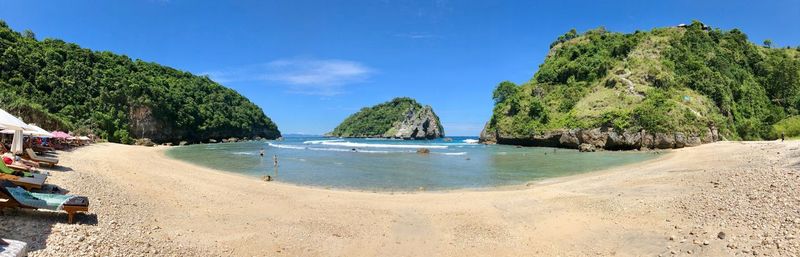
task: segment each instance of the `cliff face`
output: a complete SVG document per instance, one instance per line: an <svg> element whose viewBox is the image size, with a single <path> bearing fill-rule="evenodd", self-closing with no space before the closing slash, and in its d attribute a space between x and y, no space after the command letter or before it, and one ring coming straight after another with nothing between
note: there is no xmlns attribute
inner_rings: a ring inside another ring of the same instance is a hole
<svg viewBox="0 0 800 257"><path fill-rule="evenodd" d="M573 129L555 130L523 137L502 134L498 131L487 127L481 131L480 139L483 144L503 144L529 146L569 148L589 152L601 149L614 150L657 149L667 149L689 147L722 140L716 128L711 127L701 133L692 133L674 132L670 133L654 132L643 130L636 131L632 130L618 130L608 127L589 129Z"/></svg>
<svg viewBox="0 0 800 257"><path fill-rule="evenodd" d="M383 135L383 137L391 138L414 139L430 139L439 138L444 136L444 131L437 117L430 106L426 106L421 109L416 110L412 109L408 110L403 121L398 123Z"/></svg>
<svg viewBox="0 0 800 257"><path fill-rule="evenodd" d="M552 44L547 56L531 80L519 85L508 81L500 83L493 92L494 107L492 116L480 135L484 143L563 147L591 151L597 149L623 150L645 148L678 148L723 140L755 140L775 138L779 133L770 130L773 124L797 114L800 102L800 49L760 46L748 41L746 36L739 30L723 31L695 22L690 25L656 29L627 34L609 32L602 28L579 34L573 30L562 36Z"/></svg>
<svg viewBox="0 0 800 257"><path fill-rule="evenodd" d="M351 115L346 119L331 132L327 136L366 138L388 138L411 139L430 139L439 138L444 136L444 130L440 122L438 117L430 106L422 106L414 100L410 98L396 98L391 101L362 109L358 112Z"/></svg>

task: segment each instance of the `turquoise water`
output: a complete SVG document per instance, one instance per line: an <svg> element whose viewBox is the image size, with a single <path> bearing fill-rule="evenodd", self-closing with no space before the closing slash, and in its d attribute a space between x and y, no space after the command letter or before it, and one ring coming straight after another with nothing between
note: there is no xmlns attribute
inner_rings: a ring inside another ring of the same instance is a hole
<svg viewBox="0 0 800 257"><path fill-rule="evenodd" d="M610 152L580 153L575 150L536 147L520 148L512 146L474 144L477 138L455 137L451 143L441 139L426 141L413 141L374 139L334 139L319 137L291 137L281 141L262 141L195 145L174 147L166 152L170 157L216 169L258 177L277 174L276 180L294 184L346 189L385 191L413 191L422 187L428 190L493 187L520 184L534 180L575 174L643 161L655 157L652 153L638 152ZM416 150L422 147L430 149L431 154L417 154ZM273 166L273 155L277 155L279 163L277 170ZM261 148L266 152L263 158L258 155Z"/></svg>

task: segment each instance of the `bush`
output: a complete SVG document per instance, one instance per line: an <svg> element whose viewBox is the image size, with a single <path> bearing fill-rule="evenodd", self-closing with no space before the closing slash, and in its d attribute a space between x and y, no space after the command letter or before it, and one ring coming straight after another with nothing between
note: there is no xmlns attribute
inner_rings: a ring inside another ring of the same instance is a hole
<svg viewBox="0 0 800 257"><path fill-rule="evenodd" d="M787 138L792 137L796 137L800 136L800 116L791 116L793 117L786 118L771 126L770 139L776 139L780 138L782 132Z"/></svg>

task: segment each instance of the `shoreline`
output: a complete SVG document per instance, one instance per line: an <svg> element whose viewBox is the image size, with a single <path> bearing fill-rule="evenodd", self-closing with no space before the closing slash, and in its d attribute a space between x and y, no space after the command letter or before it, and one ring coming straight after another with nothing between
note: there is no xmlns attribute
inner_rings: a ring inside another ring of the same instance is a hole
<svg viewBox="0 0 800 257"><path fill-rule="evenodd" d="M475 192L510 191L522 190L533 186L553 183L559 181L573 179L588 176L594 173L612 172L618 170L629 169L665 158L669 156L675 151L681 149L653 149L646 151L648 153L661 155L660 156L642 161L594 170L580 172L573 174L530 180L508 185L499 185L479 187L467 187L451 189L413 190L403 190L393 191L375 190L354 188L328 187L312 185L297 184L278 180L268 181L264 181L258 176L245 174L223 170L194 163L169 156L165 153L174 147L183 147L181 146L165 146L157 145L153 147L159 151L164 158L193 166L199 169L206 169L222 173L231 174L258 181L268 183L273 183L301 188L347 192L353 192L370 193L391 195L404 194L433 193L452 193ZM621 152L636 152L633 150L624 150ZM229 144L230 142L215 144Z"/></svg>
<svg viewBox="0 0 800 257"><path fill-rule="evenodd" d="M0 236L29 241L32 256L126 256L131 255L160 256L514 256L520 255L553 256L670 255L674 253L709 255L731 255L744 252L777 255L797 254L800 244L786 233L800 230L800 218L797 224L758 217L800 217L794 206L800 205L800 175L792 170L800 153L800 141L791 141L784 144L773 142L723 142L676 150L654 159L604 170L544 180L532 186L486 190L431 191L404 193L387 193L316 188L285 183L267 183L246 175L216 170L166 157L163 147L151 148L102 143L59 154L63 168L51 171L50 183L90 198L90 215L77 215L77 224L66 224L64 214L23 210L5 212L0 218ZM719 231L726 233L726 239L716 238Z"/></svg>

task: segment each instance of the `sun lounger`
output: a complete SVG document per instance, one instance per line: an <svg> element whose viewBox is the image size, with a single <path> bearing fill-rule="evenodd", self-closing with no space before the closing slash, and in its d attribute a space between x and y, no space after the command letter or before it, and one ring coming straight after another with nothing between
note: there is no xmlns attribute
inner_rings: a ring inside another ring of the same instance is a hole
<svg viewBox="0 0 800 257"><path fill-rule="evenodd" d="M28 248L27 243L21 241L5 239L0 239L0 257L22 257L27 256Z"/></svg>
<svg viewBox="0 0 800 257"><path fill-rule="evenodd" d="M39 156L30 148L25 148L26 151L28 159L38 162L47 164L51 166L51 167L56 165L57 164L59 160L55 158L51 158L47 157Z"/></svg>
<svg viewBox="0 0 800 257"><path fill-rule="evenodd" d="M11 164L6 164L6 166L14 170L20 171L24 171L29 172L32 170L32 167L31 167L24 165L13 163Z"/></svg>
<svg viewBox="0 0 800 257"><path fill-rule="evenodd" d="M27 172L21 171L16 171L6 166L4 163L0 162L0 179L7 180L15 184L23 187L29 190L37 189L41 189L44 185L47 177L47 175Z"/></svg>
<svg viewBox="0 0 800 257"><path fill-rule="evenodd" d="M45 177L22 177L11 175L0 173L0 180L6 180L14 184L22 187L28 190L34 190L41 189L44 187L46 179Z"/></svg>
<svg viewBox="0 0 800 257"><path fill-rule="evenodd" d="M30 192L7 181L0 180L0 199L6 199L0 201L0 209L5 208L41 209L55 211L65 211L68 215L68 223L73 223L74 217L77 212L87 212L89 205L89 199L83 196L55 194L39 193Z"/></svg>
<svg viewBox="0 0 800 257"><path fill-rule="evenodd" d="M43 154L46 153L50 152L54 152L56 150L53 148L40 145L33 145L32 147L35 152Z"/></svg>

